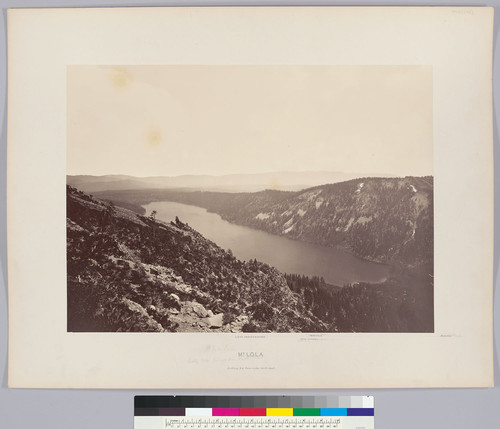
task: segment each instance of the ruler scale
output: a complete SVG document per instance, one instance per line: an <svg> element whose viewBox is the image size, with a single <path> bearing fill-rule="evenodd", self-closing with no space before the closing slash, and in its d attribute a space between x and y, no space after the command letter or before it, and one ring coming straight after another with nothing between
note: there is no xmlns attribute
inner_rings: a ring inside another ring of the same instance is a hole
<svg viewBox="0 0 500 429"><path fill-rule="evenodd" d="M242 429L265 428L272 429L293 429L300 428L315 429L336 428L341 427L341 418L337 417L301 419L297 418L288 418L272 417L263 419L261 418L233 418L229 417L219 418L206 418L188 418L180 419L170 418L165 420L165 427L168 429L205 429L218 428L227 429L231 428Z"/></svg>
<svg viewBox="0 0 500 429"><path fill-rule="evenodd" d="M222 396L135 396L134 429L303 429L374 429L374 397L366 396L292 397L278 396L238 397Z"/></svg>

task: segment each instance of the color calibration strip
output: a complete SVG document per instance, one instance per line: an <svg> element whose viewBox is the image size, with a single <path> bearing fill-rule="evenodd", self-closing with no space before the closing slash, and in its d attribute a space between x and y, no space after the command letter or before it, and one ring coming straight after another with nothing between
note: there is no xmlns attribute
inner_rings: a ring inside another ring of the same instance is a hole
<svg viewBox="0 0 500 429"><path fill-rule="evenodd" d="M268 423L286 422L286 427L301 428L329 427L334 428L373 428L374 422L374 398L370 396L331 396L325 397L261 396L246 396L240 397L226 396L136 396L134 404L135 408L134 429L141 429L166 428L177 429L196 427L211 428L224 428L241 427L264 428L272 427ZM156 424L161 421L161 426Z"/></svg>
<svg viewBox="0 0 500 429"><path fill-rule="evenodd" d="M136 396L134 399L134 408L138 411L142 409L170 409L173 411L176 409L205 409L209 408L230 409L288 409L316 409L359 408L374 408L374 400L373 396L307 396L303 397L295 396Z"/></svg>
<svg viewBox="0 0 500 429"><path fill-rule="evenodd" d="M374 416L374 408L257 408L253 409L245 408L135 408L135 416L176 416L199 417L229 417L242 416L265 417L269 416L273 417L314 416Z"/></svg>

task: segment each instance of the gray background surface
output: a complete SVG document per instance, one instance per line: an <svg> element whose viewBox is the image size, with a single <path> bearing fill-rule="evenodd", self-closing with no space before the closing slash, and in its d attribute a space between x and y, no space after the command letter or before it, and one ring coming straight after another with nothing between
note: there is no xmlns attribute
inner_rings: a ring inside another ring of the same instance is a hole
<svg viewBox="0 0 500 429"><path fill-rule="evenodd" d="M41 429L68 428L133 428L133 395L169 395L173 394L224 395L375 395L376 425L379 429L403 428L407 429L436 428L500 428L499 346L500 340L498 315L500 311L499 285L500 281L499 266L500 232L498 222L495 226L494 278L495 282L494 309L496 314L495 323L495 387L490 389L371 389L341 390L337 389L321 390L170 390L165 386L166 390L59 390L7 389L7 343L8 339L6 219L6 14L6 8L45 7L159 6L300 5L412 5L419 6L440 5L495 6L494 53L494 107L495 213L496 221L500 216L500 155L498 126L500 117L497 106L500 101L500 57L499 38L500 0L483 2L477 0L440 2L398 1L373 2L369 1L266 1L190 1L56 0L0 0L2 15L0 26L0 115L1 124L0 145L0 375L0 428L33 428Z"/></svg>

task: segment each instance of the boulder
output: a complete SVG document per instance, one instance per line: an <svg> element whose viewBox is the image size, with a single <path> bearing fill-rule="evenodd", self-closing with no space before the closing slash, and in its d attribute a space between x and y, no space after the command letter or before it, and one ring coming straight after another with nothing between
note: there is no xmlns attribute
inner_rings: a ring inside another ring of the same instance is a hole
<svg viewBox="0 0 500 429"><path fill-rule="evenodd" d="M190 301L187 301L185 304L186 311L188 314L192 314L202 318L208 317L209 314L203 305L199 303Z"/></svg>
<svg viewBox="0 0 500 429"><path fill-rule="evenodd" d="M210 328L214 329L221 328L223 325L223 313L220 313L216 315L208 318L207 320Z"/></svg>

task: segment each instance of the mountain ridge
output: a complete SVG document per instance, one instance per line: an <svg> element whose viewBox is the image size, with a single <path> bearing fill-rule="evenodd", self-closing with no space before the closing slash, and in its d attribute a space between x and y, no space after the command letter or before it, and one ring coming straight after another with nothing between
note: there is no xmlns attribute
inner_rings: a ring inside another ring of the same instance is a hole
<svg viewBox="0 0 500 429"><path fill-rule="evenodd" d="M67 184L89 193L108 190L157 189L185 189L234 192L254 192L268 188L272 189L296 191L324 183L334 183L360 177L360 174L352 173L321 171L287 172L288 171L278 172L243 174L209 175L197 175L191 174L175 176L164 176L136 177L128 175L106 175L102 176L84 175L67 175ZM373 175L378 178L384 175Z"/></svg>

